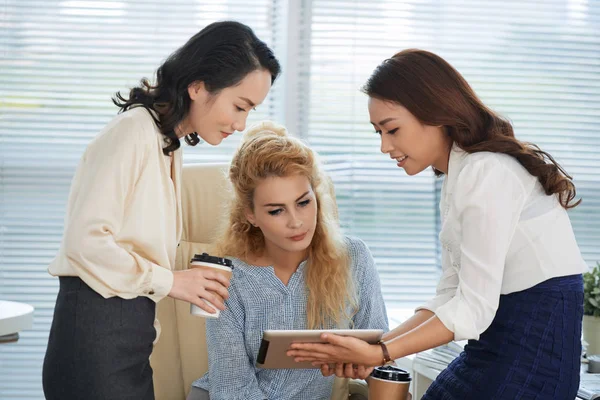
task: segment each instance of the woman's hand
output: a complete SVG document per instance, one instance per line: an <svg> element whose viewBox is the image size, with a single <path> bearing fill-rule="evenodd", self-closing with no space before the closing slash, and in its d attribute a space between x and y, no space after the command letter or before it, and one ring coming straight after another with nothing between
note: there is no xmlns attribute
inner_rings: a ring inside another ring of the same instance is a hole
<svg viewBox="0 0 600 400"><path fill-rule="evenodd" d="M380 345L371 345L366 342L356 338L340 336L332 334L322 334L321 338L325 343L294 343L288 351L286 355L294 357L296 362L308 361L313 362L313 365L342 364L354 364L358 366L369 367L380 365L383 359L383 354ZM347 367L341 366L333 369L343 371ZM329 373L330 368L329 365L325 371Z"/></svg>
<svg viewBox="0 0 600 400"><path fill-rule="evenodd" d="M370 375L374 368L361 365L348 364L336 363L335 366L327 364L321 364L320 368L322 375L326 377L334 374L338 377L342 378L359 379L365 379Z"/></svg>
<svg viewBox="0 0 600 400"><path fill-rule="evenodd" d="M193 268L186 270L173 272L173 284L169 296L173 298L189 302L210 313L214 313L217 311L205 303L203 299L208 301L220 310L225 310L224 300L229 297L227 288L230 284L229 280L221 274L208 269Z"/></svg>

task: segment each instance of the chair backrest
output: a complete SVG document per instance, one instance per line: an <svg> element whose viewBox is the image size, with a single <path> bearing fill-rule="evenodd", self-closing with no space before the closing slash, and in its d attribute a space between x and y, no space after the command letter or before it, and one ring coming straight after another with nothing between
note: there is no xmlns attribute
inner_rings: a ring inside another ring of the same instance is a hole
<svg viewBox="0 0 600 400"><path fill-rule="evenodd" d="M151 362L154 373L155 398L159 400L183 400L189 392L192 382L208 371L208 364L205 334L205 319L190 315L190 304L167 297L158 303L157 313L161 326L160 338L153 350ZM231 194L229 181L227 177L229 164L196 164L184 166L182 175L182 207L183 229L181 242L177 250L176 270L187 269L192 256L197 253L207 252L211 253L221 223L226 216ZM336 379L331 399L348 399L347 379Z"/></svg>
<svg viewBox="0 0 600 400"><path fill-rule="evenodd" d="M205 335L205 319L190 315L190 304L167 297L159 302L157 312L161 327L160 338L153 351L151 362L154 372L155 398L160 399L184 399L190 389L191 383L207 372L208 366ZM183 228L181 241L177 253L175 270L187 269L190 260L195 253L210 252L230 198L229 183L227 178L228 164L196 164L184 166L182 174L182 208Z"/></svg>

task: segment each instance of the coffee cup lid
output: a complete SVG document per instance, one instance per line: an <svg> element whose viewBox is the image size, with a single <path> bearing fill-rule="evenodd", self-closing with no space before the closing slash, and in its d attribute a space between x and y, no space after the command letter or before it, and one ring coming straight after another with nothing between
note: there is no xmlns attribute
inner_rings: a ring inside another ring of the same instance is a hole
<svg viewBox="0 0 600 400"><path fill-rule="evenodd" d="M211 256L207 253L204 253L200 254L195 254L192 259L191 262L202 262L215 264L229 267L233 269L233 264L231 260L230 259L213 256Z"/></svg>
<svg viewBox="0 0 600 400"><path fill-rule="evenodd" d="M379 378L377 379L399 382L408 382L412 380L409 373L404 370L394 366L381 366L375 368L371 374L375 378Z"/></svg>

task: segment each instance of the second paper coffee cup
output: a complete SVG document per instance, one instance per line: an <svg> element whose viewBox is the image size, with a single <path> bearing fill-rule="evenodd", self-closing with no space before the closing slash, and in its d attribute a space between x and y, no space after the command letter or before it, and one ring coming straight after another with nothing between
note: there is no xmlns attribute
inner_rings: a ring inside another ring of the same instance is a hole
<svg viewBox="0 0 600 400"><path fill-rule="evenodd" d="M409 387L412 379L407 371L394 366L383 366L379 367L376 367L369 378L369 400L407 400L409 397Z"/></svg>

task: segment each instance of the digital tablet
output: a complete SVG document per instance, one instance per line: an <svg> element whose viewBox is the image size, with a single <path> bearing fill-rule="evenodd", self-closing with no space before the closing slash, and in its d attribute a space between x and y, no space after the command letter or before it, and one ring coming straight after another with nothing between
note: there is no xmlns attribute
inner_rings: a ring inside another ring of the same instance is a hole
<svg viewBox="0 0 600 400"><path fill-rule="evenodd" d="M381 338L383 334L383 330L379 329L335 329L333 330L266 330L264 331L256 363L257 367L267 369L317 369L309 362L295 362L293 357L288 357L286 353L289 350L292 343L323 343L321 336L322 333L331 333L342 336L349 336L358 338L372 344L377 343Z"/></svg>

